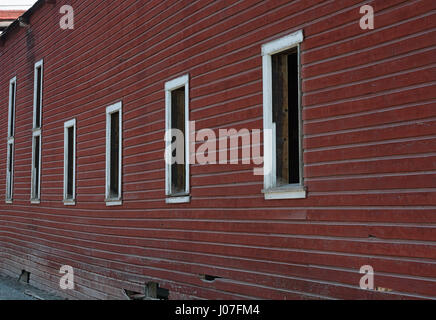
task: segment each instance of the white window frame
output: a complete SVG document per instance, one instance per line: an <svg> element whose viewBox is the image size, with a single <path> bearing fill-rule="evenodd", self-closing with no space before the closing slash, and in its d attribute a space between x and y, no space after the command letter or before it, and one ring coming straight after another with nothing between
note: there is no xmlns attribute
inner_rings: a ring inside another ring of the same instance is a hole
<svg viewBox="0 0 436 320"><path fill-rule="evenodd" d="M32 154L31 185L31 203L34 204L40 204L41 186L41 158L42 160L41 152L41 148L42 142L41 138L40 131L33 131L32 136ZM39 169L38 174L39 172L38 179L38 193L35 198L34 196L34 178L35 172L34 174L35 153L34 147L35 143L35 138L39 136Z"/></svg>
<svg viewBox="0 0 436 320"><path fill-rule="evenodd" d="M290 184L278 187L276 185L276 142L275 125L272 114L273 105L272 88L272 55L297 47L298 51L298 56L299 72L300 74L300 44L304 38L302 29L291 34L265 44L261 47L262 57L263 87L263 114L264 136L264 190L262 190L266 199L297 199L306 198L306 188L304 187L303 174L302 130L301 107L301 79L299 83L299 127L300 137L299 141L300 159L299 163L300 181L298 184Z"/></svg>
<svg viewBox="0 0 436 320"><path fill-rule="evenodd" d="M34 70L34 75L33 108L33 118L32 141L32 155L31 178L31 204L39 204L41 195L41 162L42 158L41 154L42 148L42 134L41 130L42 126L43 100L43 92L44 78L43 61L42 59L35 63ZM34 145L36 137L39 137L39 166L38 189L38 193L34 198L34 187L35 189L34 180L34 170L35 152ZM41 70L40 105L39 124L41 125L37 128L36 124L37 97L37 83L38 79L37 74L37 70L39 67Z"/></svg>
<svg viewBox="0 0 436 320"><path fill-rule="evenodd" d="M15 145L14 141L15 131L16 130L15 125L16 112L17 80L16 76L10 80L9 85L9 95L8 118L8 123L7 146L7 151L6 180L6 194L5 199L6 203L12 203L13 199L13 193L14 171L14 150ZM12 163L11 170L9 171L10 156L12 156ZM9 152L9 148L11 148L11 155ZM13 123L13 131L11 129ZM10 189L10 194L8 193Z"/></svg>
<svg viewBox="0 0 436 320"><path fill-rule="evenodd" d="M64 123L64 194L63 199L64 205L75 205L76 197L76 119L72 119ZM73 164L72 162L73 169L72 194L72 198L68 198L67 192L68 188L68 150L69 152L68 143L69 143L68 136L68 129L73 127Z"/></svg>
<svg viewBox="0 0 436 320"><path fill-rule="evenodd" d="M122 103L121 101L106 107L106 176L105 197L105 201L107 206L113 206L122 205L122 131ZM118 184L119 196L116 198L110 198L110 180L111 176L110 163L111 137L111 115L116 112L119 112L119 170L119 179Z"/></svg>
<svg viewBox="0 0 436 320"><path fill-rule="evenodd" d="M181 196L174 196L171 192L171 163L165 162L165 181L166 203L186 203L190 202L190 162L189 164L190 157L189 138L190 134L189 125L189 74L184 75L165 83L165 116L166 114L165 127L167 133L171 130L171 109L172 103L171 92L182 87L186 88L185 89L185 148L184 152L185 160L185 195ZM171 139L165 139L165 146L166 150L171 150Z"/></svg>
<svg viewBox="0 0 436 320"><path fill-rule="evenodd" d="M42 59L35 63L34 70L34 86L33 107L33 129L41 128L42 127L42 123L43 103L43 82L44 76L43 63L43 59ZM38 82L37 75L37 69L41 67L41 84L40 105L40 127L36 127L36 116L37 96L36 92L37 88L37 80Z"/></svg>

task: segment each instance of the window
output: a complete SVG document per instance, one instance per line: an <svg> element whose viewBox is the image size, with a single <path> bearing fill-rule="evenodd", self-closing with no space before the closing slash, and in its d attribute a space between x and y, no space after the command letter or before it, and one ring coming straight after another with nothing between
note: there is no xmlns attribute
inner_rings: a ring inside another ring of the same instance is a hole
<svg viewBox="0 0 436 320"><path fill-rule="evenodd" d="M166 148L166 187L167 203L184 203L190 201L189 190L189 76L186 75L165 83L166 105L166 132L165 136Z"/></svg>
<svg viewBox="0 0 436 320"><path fill-rule="evenodd" d="M8 126L7 149L7 157L6 190L6 202L11 204L13 197L13 177L14 169L13 171L14 163L14 150L15 120L16 98L16 88L17 84L16 77L10 80L9 87L9 98L8 121Z"/></svg>
<svg viewBox="0 0 436 320"><path fill-rule="evenodd" d="M42 123L43 101L43 61L41 60L35 64L34 73L34 95L33 118L32 141L32 161L31 184L31 203L39 203L40 199L41 171L41 133Z"/></svg>
<svg viewBox="0 0 436 320"><path fill-rule="evenodd" d="M303 40L303 33L301 30L292 34L266 44L262 46L263 72L264 137L264 187L265 199L281 199L306 198L306 192L303 181L301 105L300 98L300 44Z"/></svg>
<svg viewBox="0 0 436 320"><path fill-rule="evenodd" d="M32 171L32 197L31 199L33 203L39 203L40 195L40 181L41 155L40 151L41 149L41 140L39 135L35 135L35 131L34 133L33 140Z"/></svg>
<svg viewBox="0 0 436 320"><path fill-rule="evenodd" d="M76 149L76 120L74 119L69 121L65 122L64 127L64 205L75 205L75 181Z"/></svg>
<svg viewBox="0 0 436 320"><path fill-rule="evenodd" d="M122 203L121 181L122 173L122 103L119 102L106 108L106 114L106 203L108 206L115 205L121 205Z"/></svg>

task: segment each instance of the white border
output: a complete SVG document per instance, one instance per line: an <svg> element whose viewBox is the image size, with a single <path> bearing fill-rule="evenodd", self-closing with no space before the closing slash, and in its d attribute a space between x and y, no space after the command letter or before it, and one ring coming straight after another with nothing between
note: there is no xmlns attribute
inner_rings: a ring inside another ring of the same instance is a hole
<svg viewBox="0 0 436 320"><path fill-rule="evenodd" d="M304 38L302 29L297 31L291 34L270 42L263 45L262 46L262 56L270 55L268 56L270 56L283 51L287 50L296 46L303 41Z"/></svg>
<svg viewBox="0 0 436 320"><path fill-rule="evenodd" d="M39 129L38 131L34 131L32 134L32 158L31 179L31 203L34 204L39 204L40 202L41 188L41 158L42 160L41 149L42 142L41 133ZM38 193L35 198L34 195L34 172L35 152L34 148L35 142L35 138L39 136L39 170L38 189Z"/></svg>
<svg viewBox="0 0 436 320"><path fill-rule="evenodd" d="M105 191L105 201L107 206L111 206L122 205L122 141L122 103L121 101L106 107L106 177L105 184L106 182ZM119 112L119 169L119 184L118 188L119 192L119 196L116 198L110 198L110 157L111 135L111 114L116 113L114 112Z"/></svg>
<svg viewBox="0 0 436 320"><path fill-rule="evenodd" d="M43 87L44 81L43 58L34 64L34 79L33 102L33 111L32 146L32 155L31 178L31 204L39 204L41 195L41 179L42 141L42 134L41 134L43 106ZM38 189L38 193L34 198L34 170L35 152L34 147L35 137L39 137L40 142L39 147L39 170ZM38 82L37 73L37 68L41 68L40 108L40 126L36 128L36 118L37 90L37 80Z"/></svg>
<svg viewBox="0 0 436 320"><path fill-rule="evenodd" d="M13 132L10 132L12 123L16 124L15 123L15 121L16 113L15 115L16 109L16 103L17 81L17 77L15 76L10 80L9 85L9 96L8 117L8 135L7 133L8 139L13 138L15 135L15 124ZM12 106L12 93L14 96L14 105ZM14 83L15 87L14 92L12 92L12 86ZM13 116L13 120L12 117L12 109L13 107Z"/></svg>
<svg viewBox="0 0 436 320"><path fill-rule="evenodd" d="M34 94L33 101L33 129L37 129L42 127L42 123L43 103L43 86L44 80L43 82L44 76L43 63L43 59L42 59L35 63L34 70L34 85L33 96ZM37 96L36 92L37 88L37 68L41 67L41 84L40 105L40 127L36 128L36 110L37 100L36 102Z"/></svg>
<svg viewBox="0 0 436 320"><path fill-rule="evenodd" d="M300 183L283 186L279 188L276 187L276 175L275 124L272 120L272 55L289 49L294 47L298 47L298 55L300 60L300 53L299 44L304 40L303 31L300 30L291 34L265 44L261 47L262 59L263 93L263 114L264 136L264 189L265 199L294 199L306 197L306 191L303 186L302 155L302 147L301 136L299 141L300 155ZM299 95L300 110L299 114L300 136L302 127L301 120L301 98ZM299 92L301 92L301 86L299 83Z"/></svg>
<svg viewBox="0 0 436 320"><path fill-rule="evenodd" d="M7 146L7 151L6 178L6 189L5 202L9 204L13 202L13 192L14 172L14 143L8 141ZM12 158L12 167L10 173L8 169L10 159L9 146L11 146ZM8 195L8 191L10 187L11 189L11 193L12 194Z"/></svg>
<svg viewBox="0 0 436 320"><path fill-rule="evenodd" d="M166 203L171 204L185 203L189 203L190 201L190 196L185 196L171 197L171 196L166 198Z"/></svg>
<svg viewBox="0 0 436 320"><path fill-rule="evenodd" d="M187 74L165 83L165 116L166 114L165 128L167 133L171 128L171 92L184 86L185 90L185 180L185 191L186 195L190 194L190 165L189 161L190 156L189 143L190 130L189 125L189 74ZM171 200L167 199L166 203L184 203L190 201L190 197L186 196L179 197L171 195L171 164L166 162L165 167L165 188L166 196L171 198ZM171 146L171 140L165 139L165 151Z"/></svg>
<svg viewBox="0 0 436 320"><path fill-rule="evenodd" d="M14 171L14 164L15 160L14 153L14 137L16 128L15 127L16 110L17 84L17 77L15 76L10 80L9 85L9 95L8 118L7 146L6 153L7 151L6 178L6 189L5 202L9 204L13 202L13 193ZM12 156L12 166L10 171L8 170L9 166L10 156ZM9 146L11 146L11 155L9 152ZM12 132L11 133L11 128L12 124L14 124ZM12 89L12 85L14 85L14 92ZM10 188L11 190L10 195L8 194ZM13 106L12 104L12 99L14 102ZM13 95L14 99L11 98Z"/></svg>
<svg viewBox="0 0 436 320"><path fill-rule="evenodd" d="M63 201L65 205L74 205L76 198L76 119L72 119L64 123L64 179L63 184L64 188L63 197ZM68 144L68 129L73 127L73 164L72 162L73 170L73 190L72 199L67 198L68 180L68 149L69 151Z"/></svg>

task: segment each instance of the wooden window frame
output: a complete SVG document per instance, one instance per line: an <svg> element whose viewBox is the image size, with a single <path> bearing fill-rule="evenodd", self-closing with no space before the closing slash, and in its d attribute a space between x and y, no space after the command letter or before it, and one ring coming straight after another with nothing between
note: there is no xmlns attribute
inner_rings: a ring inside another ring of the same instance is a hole
<svg viewBox="0 0 436 320"><path fill-rule="evenodd" d="M75 205L76 201L76 135L77 137L76 130L76 119L72 119L64 123L64 179L63 183L64 187L63 200L64 205ZM73 178L72 185L72 198L68 198L68 163L69 141L68 132L70 128L73 128L73 152L72 161L73 173L72 180Z"/></svg>
<svg viewBox="0 0 436 320"><path fill-rule="evenodd" d="M15 76L10 80L9 85L9 95L8 118L8 124L7 147L6 151L7 153L6 178L6 188L5 203L13 203L13 193L14 171L14 160L15 134L16 103L17 89L17 77ZM9 171L10 165L10 161L12 161L11 167ZM12 157L12 160L9 158ZM11 150L11 152L8 151Z"/></svg>
<svg viewBox="0 0 436 320"><path fill-rule="evenodd" d="M34 95L33 104L33 117L32 140L32 156L31 179L31 204L39 204L41 196L41 166L42 155L41 157L42 149L42 124L43 102L43 91L44 77L43 62L43 58L34 64L34 86L33 97ZM34 171L35 155L35 138L39 136L39 152L38 175L38 194L35 194L35 180L34 182L35 175ZM39 113L39 126L37 126L37 102L38 93L37 91L38 87L38 68L40 68L41 75L41 79L39 97L40 98L39 103L40 108Z"/></svg>
<svg viewBox="0 0 436 320"><path fill-rule="evenodd" d="M43 77L44 72L43 68L44 66L43 59L42 59L35 63L34 70L34 90L33 111L33 129L41 128L42 126L43 101L43 83L44 75ZM37 88L38 76L37 69L40 68L41 70L41 76L40 97L40 102L39 100L40 106L39 121L40 125L38 127L37 124L36 112L37 110Z"/></svg>
<svg viewBox="0 0 436 320"><path fill-rule="evenodd" d="M105 201L107 206L117 206L122 205L122 103L121 101L106 107L106 160ZM118 172L119 177L118 182L118 190L119 194L115 198L110 196L111 176L111 115L117 112L119 113L119 155L118 159L119 163Z"/></svg>
<svg viewBox="0 0 436 320"><path fill-rule="evenodd" d="M172 129L171 121L172 91L184 87L185 93L185 138L185 148L184 152L185 164L185 194L181 196L173 196L171 189L171 164L166 162L165 165L165 181L166 203L186 203L190 202L190 165L189 161L190 156L189 152L189 137L190 133L189 128L189 73L165 83L165 112L166 116L165 127L167 133ZM167 151L171 145L171 141L167 139L165 141L165 147Z"/></svg>
<svg viewBox="0 0 436 320"><path fill-rule="evenodd" d="M306 198L306 189L304 185L303 172L303 152L302 143L303 137L302 130L301 85L301 77L300 73L301 67L300 45L304 38L302 29L293 33L262 45L261 51L262 55L263 91L263 114L264 136L264 187L263 191L266 200L275 199L297 199ZM298 99L299 103L299 148L300 154L299 163L300 183L290 184L278 187L276 184L276 144L275 123L273 123L273 99L272 92L273 88L272 71L272 56L278 53L297 47L298 55L299 85L299 95Z"/></svg>
<svg viewBox="0 0 436 320"><path fill-rule="evenodd" d="M41 158L42 160L41 151L41 147L42 143L40 131L33 131L32 136L32 159L31 180L31 203L34 204L39 204L40 202L41 190ZM34 168L36 154L35 156L35 139L39 137L39 156L38 161L39 159L38 166L38 194L35 195L35 180L34 182L35 175Z"/></svg>

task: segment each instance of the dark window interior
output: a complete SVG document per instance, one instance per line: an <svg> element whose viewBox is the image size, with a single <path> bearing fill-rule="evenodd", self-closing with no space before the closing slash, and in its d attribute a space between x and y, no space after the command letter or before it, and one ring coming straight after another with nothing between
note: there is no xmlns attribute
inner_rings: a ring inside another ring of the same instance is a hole
<svg viewBox="0 0 436 320"><path fill-rule="evenodd" d="M35 136L34 151L34 178L33 199L37 199L39 196L39 180L40 160L40 138L38 135L36 138Z"/></svg>
<svg viewBox="0 0 436 320"><path fill-rule="evenodd" d="M7 196L9 198L11 198L12 194L12 173L13 155L13 146L14 145L10 144L8 146L8 155L9 159L8 166L8 170L9 174Z"/></svg>
<svg viewBox="0 0 436 320"><path fill-rule="evenodd" d="M169 290L164 288L161 288L158 283L154 282L150 282L146 284L146 286L145 295L146 299L159 300L168 300L169 296Z"/></svg>
<svg viewBox="0 0 436 320"><path fill-rule="evenodd" d="M185 136L185 87L184 87L171 91L171 128L181 130ZM174 163L171 167L171 194L174 195L181 194L185 194L186 184L186 177L185 164ZM185 144L184 151L187 149ZM175 149L173 156L175 156Z"/></svg>
<svg viewBox="0 0 436 320"><path fill-rule="evenodd" d="M272 56L272 75L273 97L273 121L276 125L276 180L277 186L291 184L300 183L300 170L299 165L300 161L299 132L299 90L298 59L298 50L294 48L288 51L279 53Z"/></svg>
<svg viewBox="0 0 436 320"><path fill-rule="evenodd" d="M119 116L120 116L119 112L115 112L111 114L110 120L111 122L111 126L110 139L111 137L110 146L110 198L120 198L119 181L119 158L120 154L119 149L120 144L119 143L120 138L119 125Z"/></svg>
<svg viewBox="0 0 436 320"><path fill-rule="evenodd" d="M16 84L14 83L12 83L11 104L10 124L10 130L9 135L10 137L14 136L14 121L15 103L15 98Z"/></svg>
<svg viewBox="0 0 436 320"><path fill-rule="evenodd" d="M73 195L74 167L74 127L69 127L67 130L67 140L68 144L67 157L67 190L66 195L67 199L73 199Z"/></svg>
<svg viewBox="0 0 436 320"><path fill-rule="evenodd" d="M160 300L168 300L169 298L169 290L164 288L161 288L158 286L156 294L156 298Z"/></svg>
<svg viewBox="0 0 436 320"><path fill-rule="evenodd" d="M36 112L35 116L36 120L36 128L40 128L41 126L41 109L42 83L42 72L41 67L39 67L36 69L37 75L37 79L36 98Z"/></svg>

